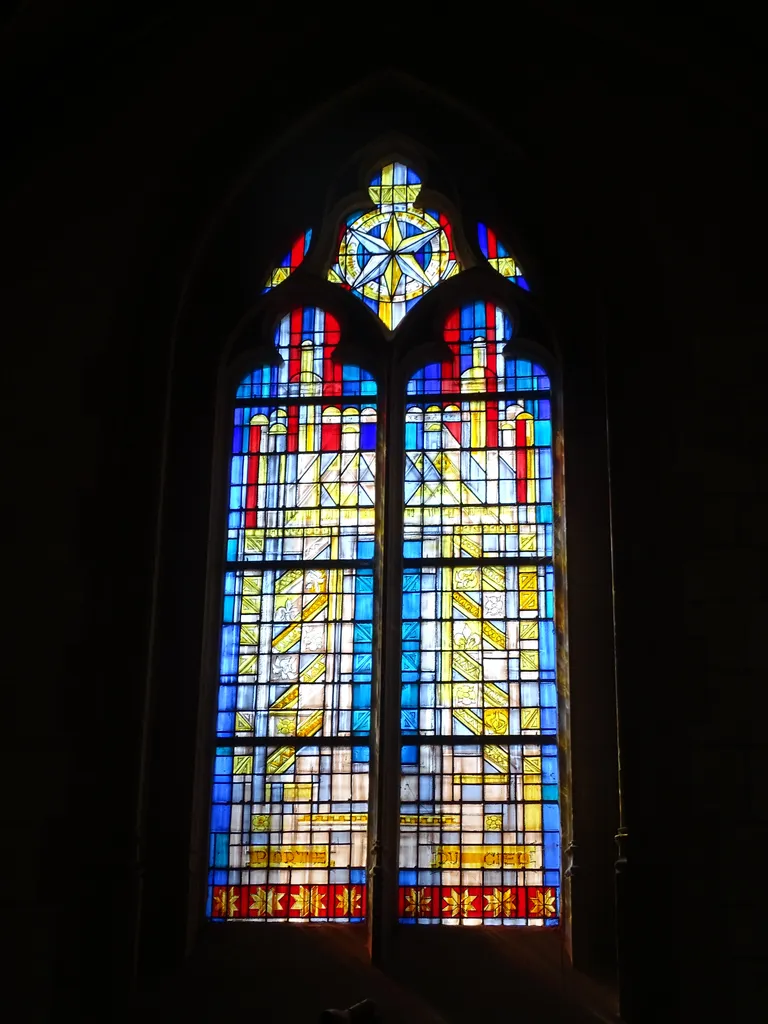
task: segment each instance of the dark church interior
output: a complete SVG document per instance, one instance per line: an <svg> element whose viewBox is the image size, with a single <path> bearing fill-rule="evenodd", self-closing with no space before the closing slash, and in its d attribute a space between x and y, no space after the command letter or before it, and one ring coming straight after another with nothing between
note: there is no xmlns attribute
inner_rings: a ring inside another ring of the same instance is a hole
<svg viewBox="0 0 768 1024"><path fill-rule="evenodd" d="M49 4L30 1L6 12L0 30L4 389L7 600L6 681L13 710L4 831L8 1002L15 1020L315 1022L323 1010L374 1000L382 1024L569 1021L655 1022L762 1019L768 991L766 848L768 844L763 627L768 602L766 423L760 365L767 332L764 59L757 22L738 8L712 12L524 0L512 5L387 11L288 7L227 16L204 6ZM429 180L464 220L492 223L529 273L538 311L529 328L553 331L562 355L567 536L573 839L567 920L558 929L396 928L373 959L367 925L212 925L196 883L204 850L210 709L201 696L217 417L221 366L264 305L263 279L292 241L358 185L363 154L388 156L394 141L428 156Z"/></svg>

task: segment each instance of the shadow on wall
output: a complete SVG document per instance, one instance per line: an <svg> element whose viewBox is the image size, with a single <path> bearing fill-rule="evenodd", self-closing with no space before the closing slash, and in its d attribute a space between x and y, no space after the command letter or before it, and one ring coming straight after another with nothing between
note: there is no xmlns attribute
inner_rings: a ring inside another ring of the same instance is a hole
<svg viewBox="0 0 768 1024"><path fill-rule="evenodd" d="M159 988L142 992L125 1020L166 1021L170 1018L223 1023L244 1015L255 1024L467 1024L511 1014L519 1024L547 1021L580 1024L616 1019L610 998L604 992L582 987L588 984L560 962L558 937L547 934L495 934L502 929L402 929L391 969L386 974L370 965L364 927L317 925L281 927L223 926L213 929L179 973Z"/></svg>

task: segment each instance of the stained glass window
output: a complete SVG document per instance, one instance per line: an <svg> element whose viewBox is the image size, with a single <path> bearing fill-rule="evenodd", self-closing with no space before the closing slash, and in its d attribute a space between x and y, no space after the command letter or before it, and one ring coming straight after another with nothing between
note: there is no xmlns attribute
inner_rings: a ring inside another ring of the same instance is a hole
<svg viewBox="0 0 768 1024"><path fill-rule="evenodd" d="M491 266L503 276L512 279L518 285L528 291L529 286L519 265L511 254L499 240L494 232L484 224L478 222L478 239L481 250Z"/></svg>
<svg viewBox="0 0 768 1024"><path fill-rule="evenodd" d="M394 329L418 300L440 282L462 270L453 247L451 227L445 215L436 210L422 210L415 205L421 190L421 181L413 170L400 163L389 163L370 182L369 193L376 209L350 214L340 231L338 254L328 276L329 280L348 289L370 307L388 328Z"/></svg>
<svg viewBox="0 0 768 1024"><path fill-rule="evenodd" d="M516 349L512 321L502 308L479 300L454 311L444 323L445 359L422 366L388 396L388 425L404 426L404 447L377 435L377 383L367 371L334 358L342 337L338 320L318 307L297 308L282 318L274 334L276 359L239 380L233 399L208 887L208 916L218 920L359 922L366 919L368 836L382 838L398 810L381 806L372 821L368 803L373 720L381 737L401 736L392 760L376 769L399 783L398 899L383 911L404 924L555 926L561 921L557 679L556 670L552 401L549 367ZM419 206L422 184L414 169L393 161L382 166L367 189L374 208L350 214L341 226L324 287L345 307L336 285L367 305L387 331L366 322L382 336L398 327L422 296L462 270L446 215ZM521 267L488 226L478 223L478 246L493 269L528 290ZM394 509L377 489L376 466L384 454L404 483L404 501ZM279 286L303 261L312 237L308 230L272 272L263 290ZM376 619L394 592L401 609L401 638L380 651L379 639L392 635ZM402 567L381 548L385 520L399 534L402 514ZM395 713L372 706L372 692L401 693ZM398 380L399 355L394 346L386 380ZM344 337L349 352L361 339Z"/></svg>
<svg viewBox="0 0 768 1024"><path fill-rule="evenodd" d="M302 262L310 246L313 231L309 229L295 241L291 248L281 261L279 265L272 270L265 284L265 291L277 286L287 279Z"/></svg>
<svg viewBox="0 0 768 1024"><path fill-rule="evenodd" d="M404 923L512 925L554 925L559 918L559 825L553 555L553 479L550 379L544 367L510 352L511 324L501 309L477 302L450 315L444 332L452 357L419 370L407 385L405 440L402 629L402 729L399 918Z"/></svg>
<svg viewBox="0 0 768 1024"><path fill-rule="evenodd" d="M376 437L376 384L367 372L332 360L339 337L339 323L319 308L299 308L282 319L274 341L282 362L250 373L237 388L233 414L228 527L211 828L208 915L214 918L359 921L365 917L373 622L374 521Z"/></svg>

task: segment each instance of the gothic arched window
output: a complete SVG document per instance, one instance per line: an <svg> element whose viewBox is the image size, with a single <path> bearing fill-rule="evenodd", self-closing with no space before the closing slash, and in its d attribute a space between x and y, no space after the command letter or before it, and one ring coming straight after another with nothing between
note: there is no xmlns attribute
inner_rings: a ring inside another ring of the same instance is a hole
<svg viewBox="0 0 768 1024"><path fill-rule="evenodd" d="M229 496L223 588L207 913L212 919L355 922L380 914L405 924L557 925L562 918L560 779L569 770L558 722L567 722L567 687L563 669L563 539L559 460L555 460L557 358L544 340L523 340L520 328L528 285L516 260L485 224L469 232L447 217L435 192L420 207L421 179L411 167L394 159L382 164L339 222L301 235L266 281L264 315L273 345L232 382L226 400L229 419Z"/></svg>

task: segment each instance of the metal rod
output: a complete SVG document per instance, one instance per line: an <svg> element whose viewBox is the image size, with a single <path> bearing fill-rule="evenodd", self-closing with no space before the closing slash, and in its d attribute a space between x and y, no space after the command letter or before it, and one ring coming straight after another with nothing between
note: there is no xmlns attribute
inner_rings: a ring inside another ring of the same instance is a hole
<svg viewBox="0 0 768 1024"><path fill-rule="evenodd" d="M374 568L374 559L330 559L300 560L284 559L282 560L254 560L230 561L226 563L226 571L289 571L296 569L303 571L310 569L343 569Z"/></svg>
<svg viewBox="0 0 768 1024"><path fill-rule="evenodd" d="M333 406L344 403L347 407L360 408L376 408L378 396L374 394L370 396L350 395L332 395L316 397L308 396L258 397L242 399L237 399L233 404L233 408L245 408L256 406L263 408L283 408L287 406L316 406L320 405Z"/></svg>
<svg viewBox="0 0 768 1024"><path fill-rule="evenodd" d="M484 567L527 565L549 565L553 564L552 556L482 556L475 558L468 556L452 556L444 558L403 558L403 564L405 568L438 567ZM478 531L482 532L482 527L478 525Z"/></svg>
<svg viewBox="0 0 768 1024"><path fill-rule="evenodd" d="M329 736L317 735L312 737L288 736L277 736L217 737L214 745L218 747L276 747L287 746L298 747L315 746L350 747L371 745L371 735L337 735ZM401 746L469 746L507 744L528 745L557 743L557 734L534 733L529 735L517 734L483 734L475 736L413 735L401 734L400 741Z"/></svg>

